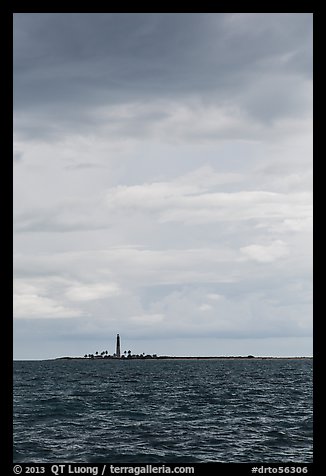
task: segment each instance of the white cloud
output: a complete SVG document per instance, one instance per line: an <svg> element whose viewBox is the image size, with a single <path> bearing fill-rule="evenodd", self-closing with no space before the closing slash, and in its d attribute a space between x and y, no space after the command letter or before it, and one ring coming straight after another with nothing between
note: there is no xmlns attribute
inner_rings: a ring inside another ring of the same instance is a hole
<svg viewBox="0 0 326 476"><path fill-rule="evenodd" d="M41 319L54 318L64 318L79 317L84 314L82 311L74 309L68 308L57 302L54 299L30 293L26 293L24 294L14 294L13 299L13 312L14 318L26 318L30 319L37 318Z"/></svg>
<svg viewBox="0 0 326 476"><path fill-rule="evenodd" d="M120 295L121 291L118 285L114 283L87 283L83 284L71 279L48 275L37 278L14 279L14 294L13 298L15 318L58 318L83 316L85 312L75 308L71 308L69 303L64 301L92 301Z"/></svg>
<svg viewBox="0 0 326 476"><path fill-rule="evenodd" d="M117 284L113 283L96 283L94 284L75 285L67 289L66 294L65 292L67 298L73 301L89 301L107 298L108 297L117 296L121 294L121 289Z"/></svg>
<svg viewBox="0 0 326 476"><path fill-rule="evenodd" d="M223 296L219 294L214 293L210 293L206 295L207 298L214 301L218 301L224 298L223 297Z"/></svg>
<svg viewBox="0 0 326 476"><path fill-rule="evenodd" d="M198 310L202 312L209 311L213 309L213 308L214 307L209 304L203 304L199 306L198 309Z"/></svg>
<svg viewBox="0 0 326 476"><path fill-rule="evenodd" d="M289 251L287 244L281 240L277 240L268 245L262 245L254 244L241 248L240 251L250 259L262 263L271 263L284 257L288 255Z"/></svg>
<svg viewBox="0 0 326 476"><path fill-rule="evenodd" d="M13 286L13 312L14 318L37 318L41 319L45 318L62 318L77 317L83 314L80 310L68 308L60 301L53 296L49 296L50 288L57 285L58 281L61 282L60 278L46 278L21 279L14 279Z"/></svg>
<svg viewBox="0 0 326 476"><path fill-rule="evenodd" d="M186 224L196 224L213 223L223 221L236 221L257 220L257 226L275 226L275 222L292 226L293 230L303 227L297 223L304 223L310 220L312 215L312 198L311 193L305 192L281 193L257 190L241 190L229 192L223 192L215 191L219 181L219 174L209 168L204 168L169 182L156 182L130 186L119 186L111 189L107 194L108 207L113 213L118 214L122 212L131 213L155 214L158 223L179 222ZM222 183L224 178L220 178Z"/></svg>

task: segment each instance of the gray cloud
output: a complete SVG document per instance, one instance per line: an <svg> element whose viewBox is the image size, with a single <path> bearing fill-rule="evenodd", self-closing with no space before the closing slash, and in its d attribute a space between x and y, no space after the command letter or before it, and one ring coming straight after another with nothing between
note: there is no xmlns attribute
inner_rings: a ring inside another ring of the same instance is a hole
<svg viewBox="0 0 326 476"><path fill-rule="evenodd" d="M311 75L311 40L312 18L310 14L239 14L231 16L226 14L18 14L15 17L15 53L14 57L15 107L19 131L27 136L45 134L47 138L65 136L68 129L89 131L98 126L97 109L105 104L108 109L114 105L144 102L177 100L185 105L193 95L207 105L213 101L221 107L236 105L246 114L259 122L296 115L299 109L310 107L307 103L298 100L298 95L309 95L309 86L306 92L301 89ZM151 122L153 118L141 116L134 121L134 128L140 121ZM29 121L24 119L29 110Z"/></svg>

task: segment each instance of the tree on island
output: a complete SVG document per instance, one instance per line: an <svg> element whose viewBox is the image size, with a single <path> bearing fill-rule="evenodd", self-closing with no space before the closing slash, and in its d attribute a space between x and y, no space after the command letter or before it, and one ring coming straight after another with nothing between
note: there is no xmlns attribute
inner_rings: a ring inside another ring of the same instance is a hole
<svg viewBox="0 0 326 476"><path fill-rule="evenodd" d="M158 358L157 354L149 355L151 354L145 354L145 352L144 352L140 354L132 354L131 350L126 351L125 349L120 357L122 359L128 358L129 359L141 359ZM100 352L96 351L95 354L86 354L85 353L84 358L93 359L102 359L100 358L109 359L116 358L118 357L116 353L112 355L110 355L108 350L107 350ZM254 358L254 356L250 355L249 354L247 358Z"/></svg>

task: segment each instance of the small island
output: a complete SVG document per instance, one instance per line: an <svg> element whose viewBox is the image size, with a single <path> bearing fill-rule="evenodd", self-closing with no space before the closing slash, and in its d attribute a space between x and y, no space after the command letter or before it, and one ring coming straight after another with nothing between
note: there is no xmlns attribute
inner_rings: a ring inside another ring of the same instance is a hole
<svg viewBox="0 0 326 476"><path fill-rule="evenodd" d="M111 360L175 360L221 360L226 359L230 360L235 359L254 359L258 360L275 359L312 359L312 357L273 357L263 356L255 357L254 355L240 356L175 356L163 355L159 356L156 354L147 354L144 352L140 354L133 354L130 350L121 352L120 347L120 337L117 333L116 344L116 351L111 355L107 350L99 352L84 354L84 357L71 357L67 356L58 358L54 360L104 360L102 359Z"/></svg>

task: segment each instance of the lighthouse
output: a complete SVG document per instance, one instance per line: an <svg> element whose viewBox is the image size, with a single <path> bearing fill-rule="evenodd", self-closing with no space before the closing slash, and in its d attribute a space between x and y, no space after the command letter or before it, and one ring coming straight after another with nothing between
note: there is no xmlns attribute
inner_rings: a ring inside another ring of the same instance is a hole
<svg viewBox="0 0 326 476"><path fill-rule="evenodd" d="M116 347L116 358L120 358L120 338L119 334L117 334Z"/></svg>

